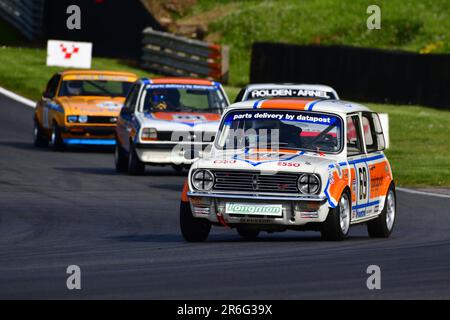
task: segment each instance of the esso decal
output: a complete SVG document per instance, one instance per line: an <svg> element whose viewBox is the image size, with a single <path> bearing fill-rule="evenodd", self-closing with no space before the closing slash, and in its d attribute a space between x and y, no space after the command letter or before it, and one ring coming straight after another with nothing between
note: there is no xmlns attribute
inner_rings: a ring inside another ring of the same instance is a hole
<svg viewBox="0 0 450 320"><path fill-rule="evenodd" d="M278 162L278 166L285 167L300 167L300 164L299 163L285 162Z"/></svg>

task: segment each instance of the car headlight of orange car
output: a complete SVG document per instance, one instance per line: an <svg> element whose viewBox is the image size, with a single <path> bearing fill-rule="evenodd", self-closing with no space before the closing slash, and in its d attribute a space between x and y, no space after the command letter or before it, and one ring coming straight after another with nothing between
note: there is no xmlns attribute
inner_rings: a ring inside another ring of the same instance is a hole
<svg viewBox="0 0 450 320"><path fill-rule="evenodd" d="M88 116L80 116L72 115L67 117L67 122L70 123L87 123L88 121Z"/></svg>
<svg viewBox="0 0 450 320"><path fill-rule="evenodd" d="M67 118L67 122L70 123L74 123L78 122L78 116L68 116Z"/></svg>

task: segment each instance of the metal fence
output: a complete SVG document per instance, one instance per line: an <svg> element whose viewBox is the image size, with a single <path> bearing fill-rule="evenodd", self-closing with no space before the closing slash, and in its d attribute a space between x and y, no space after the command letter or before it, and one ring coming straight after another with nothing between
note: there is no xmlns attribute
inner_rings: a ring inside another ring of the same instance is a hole
<svg viewBox="0 0 450 320"><path fill-rule="evenodd" d="M166 32L156 31L147 27L144 31L143 43L142 66L147 69L156 73L174 76L194 76L208 78L227 83L229 71L229 47L186 38L177 36Z"/></svg>
<svg viewBox="0 0 450 320"><path fill-rule="evenodd" d="M344 99L385 103L414 104L450 109L450 54L421 54L410 52L339 46L305 46L277 43L253 43L250 81L254 83L275 82L321 83L332 86L339 94Z"/></svg>
<svg viewBox="0 0 450 320"><path fill-rule="evenodd" d="M34 40L38 38L42 30L42 26L44 6L44 0L0 0L0 18L1 18L9 23L14 27L29 40Z"/></svg>

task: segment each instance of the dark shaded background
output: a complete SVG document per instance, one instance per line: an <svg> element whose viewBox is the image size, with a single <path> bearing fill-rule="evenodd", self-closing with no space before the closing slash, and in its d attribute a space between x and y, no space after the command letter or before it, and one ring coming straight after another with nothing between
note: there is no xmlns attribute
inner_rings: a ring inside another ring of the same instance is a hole
<svg viewBox="0 0 450 320"><path fill-rule="evenodd" d="M142 31L147 27L151 27L157 30L162 30L160 25L139 0L80 0L76 1L70 0L46 0L44 11L44 28L42 38L45 40L50 39L94 42L93 55L98 56L122 58L136 60L140 59L142 44ZM68 30L66 27L66 21L69 16L66 12L68 6L73 4L80 6L81 10L81 30Z"/></svg>
<svg viewBox="0 0 450 320"><path fill-rule="evenodd" d="M253 47L250 79L251 83L278 82L319 83L332 86L336 89L341 98L353 100L385 103L414 104L450 109L450 55L445 54L419 54L407 52L340 46L304 46L270 43L255 43Z"/></svg>

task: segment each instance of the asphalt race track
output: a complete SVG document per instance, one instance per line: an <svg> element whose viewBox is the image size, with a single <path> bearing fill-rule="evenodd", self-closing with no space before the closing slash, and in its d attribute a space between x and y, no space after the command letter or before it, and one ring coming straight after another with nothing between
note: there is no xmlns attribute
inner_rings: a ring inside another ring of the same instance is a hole
<svg viewBox="0 0 450 320"><path fill-rule="evenodd" d="M32 110L0 95L0 298L66 299L83 298L244 299L382 298L450 298L450 199L398 192L398 213L396 229L389 240L368 239L365 226L354 227L346 242L322 242L318 233L295 233L264 234L257 242L242 242L235 231L213 228L209 241L199 244L185 243L181 237L178 225L178 209L183 176L176 175L172 168L149 168L145 176L138 177L116 174L113 167L113 153L104 150L80 149L59 153L44 149L35 149L32 144ZM66 267L73 264L81 266L82 290L69 291L66 287ZM382 290L369 291L366 286L366 268L372 264L381 266Z"/></svg>

